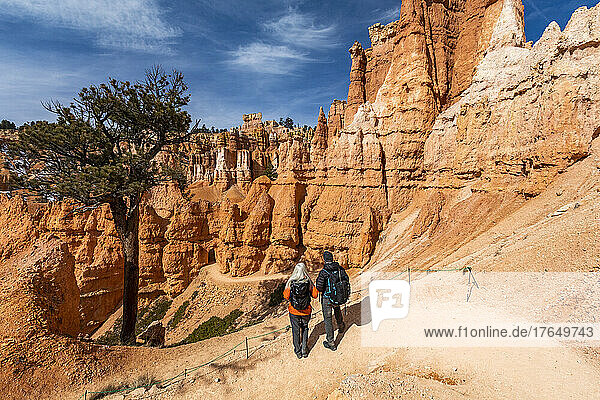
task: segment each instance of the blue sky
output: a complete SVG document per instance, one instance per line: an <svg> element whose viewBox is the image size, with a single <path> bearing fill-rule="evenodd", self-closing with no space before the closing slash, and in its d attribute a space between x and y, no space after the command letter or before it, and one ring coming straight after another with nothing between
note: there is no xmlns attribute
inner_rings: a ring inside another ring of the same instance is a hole
<svg viewBox="0 0 600 400"><path fill-rule="evenodd" d="M124 80L134 80L142 77L145 69L158 63L167 69L176 68L185 74L192 96L188 111L207 125L225 128L240 124L242 113L263 112L266 120L289 116L301 124L315 125L319 106L328 107L333 98L346 99L350 62L347 50L356 39L369 46L367 27L376 22L388 23L397 18L400 0L335 0L331 1L267 0L254 1L240 0L0 0L0 119L9 119L19 124L31 120L54 118L40 106L40 101L52 99L67 102L84 86L105 81L108 76ZM524 0L526 11L526 33L528 40L537 40L550 21L556 20L563 28L572 12L580 6L594 6L598 1Z"/></svg>

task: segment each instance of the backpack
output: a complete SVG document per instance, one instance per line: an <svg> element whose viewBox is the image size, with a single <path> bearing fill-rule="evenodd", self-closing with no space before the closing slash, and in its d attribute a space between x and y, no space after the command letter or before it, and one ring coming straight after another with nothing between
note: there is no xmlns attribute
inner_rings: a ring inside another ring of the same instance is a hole
<svg viewBox="0 0 600 400"><path fill-rule="evenodd" d="M342 278L341 271L341 267L338 265L337 273L332 273L326 270L325 270L328 275L327 280L327 286L323 296L327 297L334 305L340 305L344 304L348 301L350 294L350 284L348 279L345 274Z"/></svg>
<svg viewBox="0 0 600 400"><path fill-rule="evenodd" d="M294 309L299 310L303 310L307 309L310 305L311 298L310 297L310 285L309 281L293 281L290 286L290 303Z"/></svg>

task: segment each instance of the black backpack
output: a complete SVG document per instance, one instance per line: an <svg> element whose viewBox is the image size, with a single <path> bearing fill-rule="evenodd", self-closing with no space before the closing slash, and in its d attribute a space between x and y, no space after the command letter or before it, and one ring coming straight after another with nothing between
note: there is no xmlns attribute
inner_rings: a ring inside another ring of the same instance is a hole
<svg viewBox="0 0 600 400"><path fill-rule="evenodd" d="M335 305L340 305L344 304L348 301L350 294L350 283L346 275L342 276L341 273L341 268L338 264L337 272L330 272L325 270L328 275L327 280L327 286L324 295L326 297Z"/></svg>
<svg viewBox="0 0 600 400"><path fill-rule="evenodd" d="M309 281L293 281L290 286L290 302L293 308L297 310L304 310L308 308L311 300L310 295L310 285Z"/></svg>

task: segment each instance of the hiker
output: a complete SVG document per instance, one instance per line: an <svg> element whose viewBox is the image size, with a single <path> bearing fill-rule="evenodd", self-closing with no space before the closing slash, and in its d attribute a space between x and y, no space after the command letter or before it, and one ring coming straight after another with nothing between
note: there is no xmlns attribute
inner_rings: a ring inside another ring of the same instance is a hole
<svg viewBox="0 0 600 400"><path fill-rule="evenodd" d="M324 347L334 351L337 349L334 341L334 337L332 319L332 310L335 315L339 334L345 330L345 325L340 308L341 305L346 303L350 294L350 287L349 278L346 272L338 263L333 261L333 256L331 252L326 251L323 253L324 267L320 272L316 280L316 285L317 289L321 294L321 301L325 327L326 335L326 339L323 343Z"/></svg>
<svg viewBox="0 0 600 400"><path fill-rule="evenodd" d="M311 304L311 298L317 298L318 293L309 276L306 267L305 263L298 263L286 284L283 295L285 299L289 300L288 308L293 338L294 352L299 359L308 357L308 339L309 323L311 316L312 309Z"/></svg>

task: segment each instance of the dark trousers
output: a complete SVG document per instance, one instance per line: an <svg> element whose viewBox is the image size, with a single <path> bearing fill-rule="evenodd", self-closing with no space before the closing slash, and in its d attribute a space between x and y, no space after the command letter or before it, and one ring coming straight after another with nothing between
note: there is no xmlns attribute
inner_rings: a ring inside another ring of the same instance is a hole
<svg viewBox="0 0 600 400"><path fill-rule="evenodd" d="M327 298L323 296L321 301L324 320L326 335L326 339L329 344L334 344L334 332L332 320L332 310L335 315L336 320L338 328L344 324L343 319L342 313L339 306L334 304Z"/></svg>
<svg viewBox="0 0 600 400"><path fill-rule="evenodd" d="M310 315L306 316L300 316L289 313L290 320L292 331L294 351L297 355L308 354L308 339Z"/></svg>

